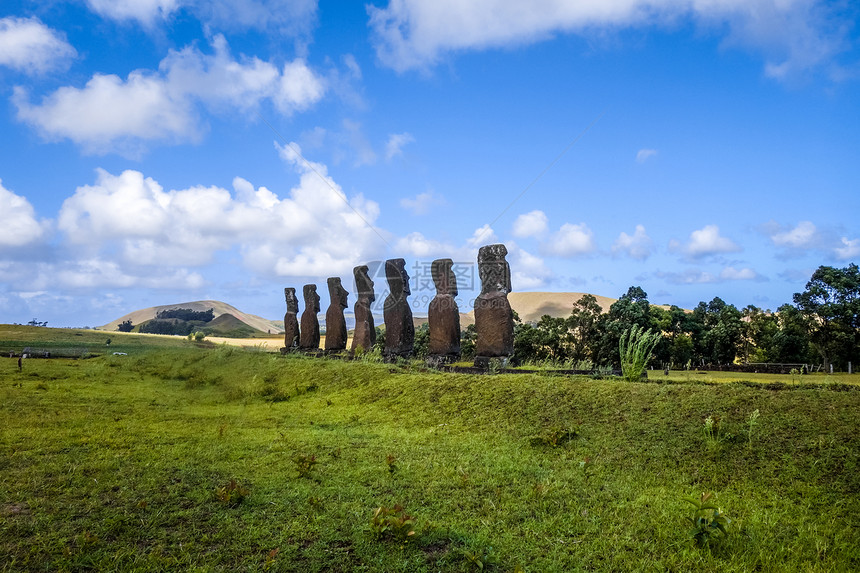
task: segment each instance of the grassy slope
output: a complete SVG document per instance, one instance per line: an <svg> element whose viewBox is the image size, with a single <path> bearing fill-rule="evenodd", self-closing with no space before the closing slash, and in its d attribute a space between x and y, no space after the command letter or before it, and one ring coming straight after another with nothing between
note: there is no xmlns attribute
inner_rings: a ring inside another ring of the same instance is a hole
<svg viewBox="0 0 860 573"><path fill-rule="evenodd" d="M308 571L469 571L482 559L487 570L566 571L726 570L844 571L860 569L860 538L855 521L860 482L860 392L841 385L775 391L735 384L646 384L532 376L473 376L433 374L380 365L278 356L223 347L213 350L191 348L83 361L29 361L19 374L14 360L0 359L0 570L241 570ZM682 521L691 508L680 498L711 490L732 520L730 537L712 549L694 547ZM375 539L368 526L374 507L402 503L418 520L418 536L407 545ZM249 488L251 494L235 508L221 504L213 492L232 478ZM532 443L555 429L576 429L578 437L558 448ZM722 442L709 446L701 427L708 415L721 417ZM313 454L319 462L309 478L298 477L294 457ZM749 441L744 421L755 408L762 414ZM394 456L395 471L389 472L386 456Z"/></svg>
<svg viewBox="0 0 860 573"><path fill-rule="evenodd" d="M56 355L66 355L76 357L88 354L101 354L117 352L140 352L169 347L182 347L190 345L184 337L136 334L117 332L106 333L102 331L81 329L64 329L37 327L22 325L0 325L0 356L8 356L10 350L19 355L28 346L34 353L46 350Z"/></svg>

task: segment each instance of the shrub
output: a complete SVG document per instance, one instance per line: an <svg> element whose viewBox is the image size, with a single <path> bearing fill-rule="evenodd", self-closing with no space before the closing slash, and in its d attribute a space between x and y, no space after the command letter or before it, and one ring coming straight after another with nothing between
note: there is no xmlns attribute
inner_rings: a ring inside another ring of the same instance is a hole
<svg viewBox="0 0 860 573"><path fill-rule="evenodd" d="M661 338L661 333L644 330L640 325L635 325L622 334L619 344L619 350L623 376L625 380L633 382L638 381L642 375L655 347Z"/></svg>

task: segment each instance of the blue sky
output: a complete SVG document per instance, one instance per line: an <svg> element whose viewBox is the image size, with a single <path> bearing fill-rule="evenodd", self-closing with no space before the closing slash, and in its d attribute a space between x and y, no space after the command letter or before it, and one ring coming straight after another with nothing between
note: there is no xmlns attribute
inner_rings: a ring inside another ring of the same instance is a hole
<svg viewBox="0 0 860 573"><path fill-rule="evenodd" d="M515 2L502 0L394 0L369 4L304 0L48 0L4 0L0 16L0 322L48 321L53 326L98 326L139 307L214 298L272 319L284 313L282 287L317 282L326 307L325 277L340 275L351 292L353 266L401 256L415 272L436 257L472 263L481 244L505 242L515 290L588 292L617 298L633 284L644 288L652 302L690 307L718 296L735 305L775 309L801 290L818 265L845 266L860 259L860 11L856 3L807 0L616 0ZM413 299L418 313L433 294L415 283ZM462 310L476 294L461 287Z"/></svg>

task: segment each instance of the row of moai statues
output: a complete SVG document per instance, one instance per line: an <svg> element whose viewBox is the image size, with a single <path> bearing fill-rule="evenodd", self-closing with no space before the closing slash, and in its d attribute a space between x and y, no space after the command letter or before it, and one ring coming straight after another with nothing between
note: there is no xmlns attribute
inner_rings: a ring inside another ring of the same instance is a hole
<svg viewBox="0 0 860 573"><path fill-rule="evenodd" d="M505 258L507 250L502 243L479 248L478 265L482 289L474 304L476 334L475 364L486 368L493 359L507 360L513 354L513 314L506 295L511 291L510 267ZM460 317L457 302L458 289L452 259L436 259L431 266L431 276L437 291L428 308L429 335L428 364L436 366L456 361L460 356ZM389 361L411 357L415 333L411 308L407 299L411 293L404 259L390 259L385 262L385 272L390 291L383 304L385 331L384 358ZM298 322L298 302L294 288L285 288L287 311L284 318L285 334L284 352L292 351L319 352L320 330L317 316L320 311L320 298L313 283L303 286L305 309ZM354 306L355 328L350 349L353 353L372 350L377 340L371 305L375 301L374 284L368 273L368 266L362 265L353 269L358 298ZM331 302L326 312L325 351L334 353L346 351L347 331L343 312L347 307L348 292L343 288L340 277L330 277L327 282Z"/></svg>

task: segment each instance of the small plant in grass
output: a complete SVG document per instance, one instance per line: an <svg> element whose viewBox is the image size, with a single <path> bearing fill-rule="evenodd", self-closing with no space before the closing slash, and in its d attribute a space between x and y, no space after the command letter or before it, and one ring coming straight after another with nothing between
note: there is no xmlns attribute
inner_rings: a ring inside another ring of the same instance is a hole
<svg viewBox="0 0 860 573"><path fill-rule="evenodd" d="M215 493L218 500L225 505L232 507L239 505L249 494L249 490L240 484L235 479L231 479L226 485L215 488Z"/></svg>
<svg viewBox="0 0 860 573"><path fill-rule="evenodd" d="M309 478L314 468L319 462L314 454L306 455L308 454L296 454L292 459L296 467L299 477L305 478Z"/></svg>
<svg viewBox="0 0 860 573"><path fill-rule="evenodd" d="M276 548L269 551L266 556L265 561L263 565L263 570L266 571L270 570L275 564L276 558L279 552L279 548Z"/></svg>
<svg viewBox="0 0 860 573"><path fill-rule="evenodd" d="M653 332L649 329L645 330L638 325L635 325L622 334L619 343L619 348L622 371L624 379L631 382L639 381L652 354L654 348L662 336L660 332Z"/></svg>
<svg viewBox="0 0 860 573"><path fill-rule="evenodd" d="M747 428L748 442L751 446L752 442L753 430L756 425L758 425L758 420L760 416L759 409L755 409L747 418Z"/></svg>
<svg viewBox="0 0 860 573"><path fill-rule="evenodd" d="M402 506L398 504L391 508L382 506L376 509L370 522L371 530L375 537L380 540L392 539L405 544L417 534L414 528L416 521L414 517L407 514Z"/></svg>
<svg viewBox="0 0 860 573"><path fill-rule="evenodd" d="M683 499L695 507L693 515L684 518L691 526L688 533L697 546L708 546L718 541L728 535L727 529L731 520L711 501L713 492L702 493L701 498L687 497Z"/></svg>
<svg viewBox="0 0 860 573"><path fill-rule="evenodd" d="M473 551L463 548L458 549L457 551L461 556L464 562L473 570L482 571L487 567L495 564L497 560L494 554L492 553L493 549L491 546L487 548L479 548Z"/></svg>
<svg viewBox="0 0 860 573"><path fill-rule="evenodd" d="M704 422L703 430L708 447L712 449L718 448L723 440L723 436L721 434L721 429L720 418L709 415Z"/></svg>
<svg viewBox="0 0 860 573"><path fill-rule="evenodd" d="M386 456L386 462L389 474L393 474L397 471L396 458L391 453Z"/></svg>

